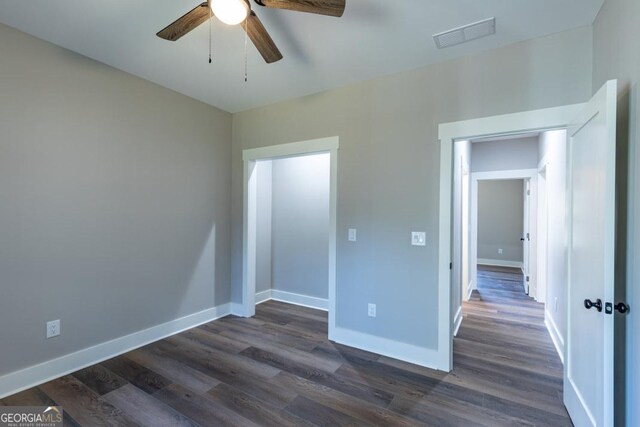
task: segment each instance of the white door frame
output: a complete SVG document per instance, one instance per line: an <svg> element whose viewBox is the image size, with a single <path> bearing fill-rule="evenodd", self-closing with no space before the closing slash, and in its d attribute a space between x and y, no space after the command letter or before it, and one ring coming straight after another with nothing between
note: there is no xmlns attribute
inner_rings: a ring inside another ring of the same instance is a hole
<svg viewBox="0 0 640 427"><path fill-rule="evenodd" d="M549 249L548 228L549 211L548 204L548 172L549 164L546 158L540 161L538 168L538 196L537 219L537 255L536 278L536 286L532 296L539 302L546 303L546 299L548 283L548 253Z"/></svg>
<svg viewBox="0 0 640 427"><path fill-rule="evenodd" d="M330 207L328 269L328 334L330 340L334 336L335 325L336 283L336 240L337 218L337 169L339 142L339 136L251 149L243 150L244 175L243 232L243 270L242 303L235 314L246 317L255 316L256 265L257 191L256 162L260 160L268 160L324 153L330 153Z"/></svg>
<svg viewBox="0 0 640 427"><path fill-rule="evenodd" d="M471 216L470 243L470 271L472 286L473 290L477 289L477 269L478 259L477 255L478 235L478 185L479 181L495 180L519 180L517 179L530 180L531 185L530 188L531 192L530 207L530 220L531 218L531 206L536 206L536 191L537 169L525 169L521 170L512 170L481 172L471 173L472 184L471 189L471 201L470 212ZM522 269L522 265L510 265L507 261L503 266L510 266ZM531 283L535 283L535 277L532 277ZM530 265L535 265L535 255L533 261ZM535 230L532 230L532 235L535 236ZM530 256L533 251L530 250ZM534 241L533 246L536 246ZM533 218L535 221L535 214Z"/></svg>
<svg viewBox="0 0 640 427"><path fill-rule="evenodd" d="M469 301L470 299L472 284L471 285L470 266L470 232L471 224L470 207L471 199L470 167L468 163L463 167L462 174L462 188L461 219L462 225L461 234L462 238L461 247L461 261L462 265L460 266L462 287L461 292L463 301Z"/></svg>
<svg viewBox="0 0 640 427"><path fill-rule="evenodd" d="M477 137L506 135L530 131L536 131L566 128L581 111L585 104L571 105L456 122L439 124L440 154L440 179L438 261L438 368L445 371L450 371L453 366L453 327L451 282L452 242L452 219L453 143L457 140L479 138Z"/></svg>
<svg viewBox="0 0 640 427"><path fill-rule="evenodd" d="M524 278L524 290L527 295L531 292L532 284L535 286L535 279L531 283L529 276L537 277L531 273L532 267L536 265L536 253L531 249L536 247L537 239L537 212L531 212L532 207L537 207L537 179L525 179L523 186L523 230L521 239L522 243L523 253L522 270Z"/></svg>

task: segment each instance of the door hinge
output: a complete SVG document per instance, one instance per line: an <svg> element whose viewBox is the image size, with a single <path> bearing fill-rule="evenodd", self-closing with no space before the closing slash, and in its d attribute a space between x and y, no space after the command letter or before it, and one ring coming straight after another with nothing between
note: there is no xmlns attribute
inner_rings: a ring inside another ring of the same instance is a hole
<svg viewBox="0 0 640 427"><path fill-rule="evenodd" d="M530 190L527 190L527 196L530 196Z"/></svg>
<svg viewBox="0 0 640 427"><path fill-rule="evenodd" d="M453 264L454 263L450 262L450 270L452 270Z"/></svg>
<svg viewBox="0 0 640 427"><path fill-rule="evenodd" d="M527 241L530 241L530 233L527 233L526 235Z"/></svg>
<svg viewBox="0 0 640 427"><path fill-rule="evenodd" d="M530 276L526 276L526 282L529 282L530 280Z"/></svg>

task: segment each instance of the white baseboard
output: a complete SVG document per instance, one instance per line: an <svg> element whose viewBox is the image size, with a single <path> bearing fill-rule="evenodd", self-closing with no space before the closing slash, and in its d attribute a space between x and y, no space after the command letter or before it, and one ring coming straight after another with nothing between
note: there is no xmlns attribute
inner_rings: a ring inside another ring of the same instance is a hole
<svg viewBox="0 0 640 427"><path fill-rule="evenodd" d="M290 303L298 305L317 309L325 311L328 311L328 300L320 298L314 297L293 293L272 289L271 292L271 299L278 301Z"/></svg>
<svg viewBox="0 0 640 427"><path fill-rule="evenodd" d="M525 294L530 296L537 300L538 299L534 296L536 295L531 295L531 285L529 281L527 281L527 276L524 269L523 263L520 269L523 276L523 287Z"/></svg>
<svg viewBox="0 0 640 427"><path fill-rule="evenodd" d="M545 324L560 358L564 365L564 340L558 329L558 328L554 321L549 312L545 308Z"/></svg>
<svg viewBox="0 0 640 427"><path fill-rule="evenodd" d="M477 265L495 266L504 267L509 267L523 269L523 262L504 260L487 259L483 259L477 258Z"/></svg>
<svg viewBox="0 0 640 427"><path fill-rule="evenodd" d="M84 349L14 372L4 375L0 377L0 399L71 373L106 360L167 337L212 321L230 314L231 310L230 304L228 303L186 316Z"/></svg>
<svg viewBox="0 0 640 427"><path fill-rule="evenodd" d="M271 289L269 289L255 294L255 301L256 305L260 304L269 300L272 299L272 294Z"/></svg>
<svg viewBox="0 0 640 427"><path fill-rule="evenodd" d="M463 316L462 315L462 307L459 307L456 314L454 318L454 331L453 336L457 336L459 329L460 328Z"/></svg>
<svg viewBox="0 0 640 427"><path fill-rule="evenodd" d="M473 280L469 282L467 290L467 300L468 302L471 298L473 292L476 288L475 280L474 282Z"/></svg>
<svg viewBox="0 0 640 427"><path fill-rule="evenodd" d="M256 305L265 302L269 300L273 300L292 304L316 309L326 311L328 311L328 300L320 298L273 289L265 291L256 294Z"/></svg>
<svg viewBox="0 0 640 427"><path fill-rule="evenodd" d="M376 336L343 328L336 327L332 337L335 342L341 344L371 352L428 368L446 371L448 370L446 366L441 366L440 360L440 356L436 350L425 348L402 342Z"/></svg>
<svg viewBox="0 0 640 427"><path fill-rule="evenodd" d="M230 314L240 317L250 317L254 314L248 313L245 309L244 305L240 303L231 302L230 305Z"/></svg>

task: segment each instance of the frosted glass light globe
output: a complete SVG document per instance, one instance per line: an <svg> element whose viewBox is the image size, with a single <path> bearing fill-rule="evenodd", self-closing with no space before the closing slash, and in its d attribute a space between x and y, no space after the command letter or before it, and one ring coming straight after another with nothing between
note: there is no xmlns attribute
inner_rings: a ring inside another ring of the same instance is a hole
<svg viewBox="0 0 640 427"><path fill-rule="evenodd" d="M211 0L211 8L215 16L224 23L230 25L235 25L239 24L245 20L250 12L248 4L245 0Z"/></svg>

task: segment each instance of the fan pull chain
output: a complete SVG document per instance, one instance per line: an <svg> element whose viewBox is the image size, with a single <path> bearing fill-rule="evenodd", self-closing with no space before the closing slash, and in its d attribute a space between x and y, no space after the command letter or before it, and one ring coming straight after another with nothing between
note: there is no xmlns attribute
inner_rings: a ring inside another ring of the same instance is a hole
<svg viewBox="0 0 640 427"><path fill-rule="evenodd" d="M248 33L249 29L248 27L249 25L249 21L248 17L245 21L245 38L244 42L245 70L245 83L248 82L248 69L247 50Z"/></svg>
<svg viewBox="0 0 640 427"><path fill-rule="evenodd" d="M212 11L210 7L209 24L209 64L213 63L212 62Z"/></svg>

